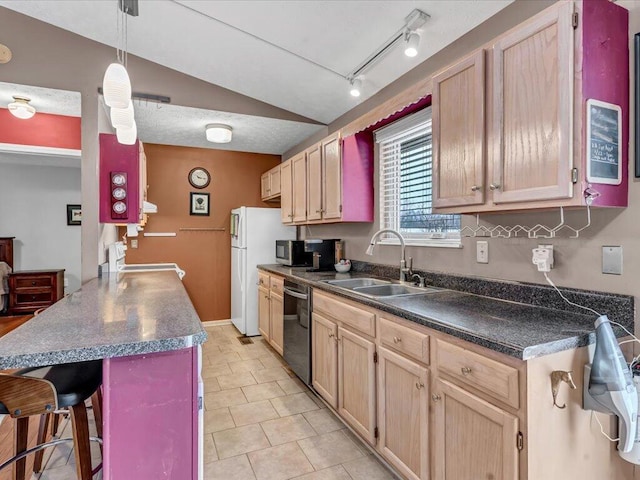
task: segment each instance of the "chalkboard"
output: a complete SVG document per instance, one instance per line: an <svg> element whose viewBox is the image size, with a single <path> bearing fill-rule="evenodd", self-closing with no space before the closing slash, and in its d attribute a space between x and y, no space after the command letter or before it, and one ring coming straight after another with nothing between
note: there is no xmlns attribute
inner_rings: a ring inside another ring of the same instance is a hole
<svg viewBox="0 0 640 480"><path fill-rule="evenodd" d="M620 185L622 178L621 123L621 108L617 105L591 99L587 100L587 180L594 183Z"/></svg>

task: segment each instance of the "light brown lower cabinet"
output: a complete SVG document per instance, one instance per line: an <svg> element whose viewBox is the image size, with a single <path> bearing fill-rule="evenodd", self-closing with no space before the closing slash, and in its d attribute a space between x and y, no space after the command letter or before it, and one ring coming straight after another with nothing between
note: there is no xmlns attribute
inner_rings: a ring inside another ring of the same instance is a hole
<svg viewBox="0 0 640 480"><path fill-rule="evenodd" d="M270 331L269 342L274 349L282 356L283 355L284 325L284 311L283 296L270 291Z"/></svg>
<svg viewBox="0 0 640 480"><path fill-rule="evenodd" d="M409 480L428 480L430 466L429 457L429 424L428 420L429 404L429 374L428 369L381 346L378 352L378 419L379 439L378 448L381 454L401 473Z"/></svg>
<svg viewBox="0 0 640 480"><path fill-rule="evenodd" d="M314 388L327 402L334 409L338 409L338 332L336 323L315 312L312 315L312 384Z"/></svg>
<svg viewBox="0 0 640 480"><path fill-rule="evenodd" d="M376 393L375 370L375 343L338 326L338 412L366 441L375 446L376 442Z"/></svg>
<svg viewBox="0 0 640 480"><path fill-rule="evenodd" d="M281 355L283 355L284 325L284 304L282 295L284 278L276 275L269 275L262 271L259 272L258 303L258 329L263 338Z"/></svg>
<svg viewBox="0 0 640 480"><path fill-rule="evenodd" d="M269 341L270 335L270 310L269 289L268 289L259 285L258 290L258 308L259 322L258 327L260 332L262 336L265 340Z"/></svg>
<svg viewBox="0 0 640 480"><path fill-rule="evenodd" d="M518 432L518 418L505 411L444 380L436 379L432 392L432 399L435 416L433 432L435 479L468 480L488 479L499 480L518 480L518 450L516 440Z"/></svg>

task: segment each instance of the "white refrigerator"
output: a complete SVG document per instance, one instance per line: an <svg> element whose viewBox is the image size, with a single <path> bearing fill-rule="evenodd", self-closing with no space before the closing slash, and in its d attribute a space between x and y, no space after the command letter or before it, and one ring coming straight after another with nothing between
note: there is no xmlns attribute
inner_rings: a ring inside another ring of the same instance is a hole
<svg viewBox="0 0 640 480"><path fill-rule="evenodd" d="M296 227L282 225L280 208L268 208L240 207L231 211L231 321L241 333L250 336L259 335L258 324L258 276L256 267L260 264L276 264L275 251L275 240L287 240L296 238Z"/></svg>

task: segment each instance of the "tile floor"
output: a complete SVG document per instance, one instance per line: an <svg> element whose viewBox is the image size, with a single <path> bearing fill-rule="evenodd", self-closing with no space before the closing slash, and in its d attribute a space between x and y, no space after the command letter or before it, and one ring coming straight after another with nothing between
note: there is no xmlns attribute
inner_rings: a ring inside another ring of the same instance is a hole
<svg viewBox="0 0 640 480"><path fill-rule="evenodd" d="M290 372L278 354L259 337L254 337L252 344L244 345L239 342L237 330L231 325L206 328L210 338L203 348L203 375L205 391L204 436L204 480L282 480L289 479L312 480L391 480L395 478L307 387ZM33 480L69 480L75 478L74 461L70 446L58 446L45 456L46 470L40 477L34 476ZM97 461L99 462L99 448L92 446ZM66 424L62 435L68 434L69 428ZM95 478L102 479L99 473Z"/></svg>

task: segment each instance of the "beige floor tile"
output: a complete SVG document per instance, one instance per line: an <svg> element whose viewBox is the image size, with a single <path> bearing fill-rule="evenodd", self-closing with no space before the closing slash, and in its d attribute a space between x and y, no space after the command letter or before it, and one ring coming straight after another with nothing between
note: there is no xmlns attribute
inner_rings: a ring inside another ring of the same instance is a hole
<svg viewBox="0 0 640 480"><path fill-rule="evenodd" d="M227 375L222 375L217 377L221 390L225 390L230 389L237 388L257 383L254 377L250 371L244 371L246 372L234 373Z"/></svg>
<svg viewBox="0 0 640 480"><path fill-rule="evenodd" d="M350 476L342 466L343 465L336 465L336 466L314 472L297 477L295 480L352 480Z"/></svg>
<svg viewBox="0 0 640 480"><path fill-rule="evenodd" d="M252 373L258 383L265 383L280 380L291 378L287 372L283 367L277 367L273 368L268 368L254 372Z"/></svg>
<svg viewBox="0 0 640 480"><path fill-rule="evenodd" d="M223 390L219 392L212 392L205 395L204 398L205 406L207 410L214 410L219 408L248 403L240 387L235 389L227 390Z"/></svg>
<svg viewBox="0 0 640 480"><path fill-rule="evenodd" d="M318 409L318 406L304 393L298 393L282 397L278 397L270 400L281 417L302 413Z"/></svg>
<svg viewBox="0 0 640 480"><path fill-rule="evenodd" d="M204 378L203 376L204 386L204 392L213 392L220 391L220 386L216 377L208 378Z"/></svg>
<svg viewBox="0 0 640 480"><path fill-rule="evenodd" d="M236 425L240 426L258 423L269 420L278 418L278 414L271 404L268 400L257 402L244 404L230 407L230 411Z"/></svg>
<svg viewBox="0 0 640 480"><path fill-rule="evenodd" d="M248 401L253 402L284 396L285 393L276 382L259 384L242 387L242 389Z"/></svg>
<svg viewBox="0 0 640 480"><path fill-rule="evenodd" d="M318 397L315 393L312 392L307 390L306 393L309 398L321 409L328 408L326 404L322 401L322 399Z"/></svg>
<svg viewBox="0 0 640 480"><path fill-rule="evenodd" d="M250 462L258 480L285 480L305 473L312 472L313 468L299 446L294 442L261 450L252 452L248 454Z"/></svg>
<svg viewBox="0 0 640 480"><path fill-rule="evenodd" d="M220 352L225 353L234 352L238 352L244 348L242 344L238 343L237 344L233 343L229 343L229 339L226 337L223 339L224 343L220 343L218 346Z"/></svg>
<svg viewBox="0 0 640 480"><path fill-rule="evenodd" d="M205 464L213 462L218 460L218 458L214 443L212 434L208 433L205 433L204 436L203 446L204 450L204 462Z"/></svg>
<svg viewBox="0 0 640 480"><path fill-rule="evenodd" d="M357 435L347 428L342 430L345 436L351 440L360 450L364 455L371 455L372 451L364 441Z"/></svg>
<svg viewBox="0 0 640 480"><path fill-rule="evenodd" d="M219 363L221 364L212 365L207 367L203 367L202 372L202 376L204 379L208 378L212 378L223 375L228 375L232 373L227 363Z"/></svg>
<svg viewBox="0 0 640 480"><path fill-rule="evenodd" d="M212 433L232 428L236 426L230 413L229 408L223 408L212 410L208 410L204 412L204 433Z"/></svg>
<svg viewBox="0 0 640 480"><path fill-rule="evenodd" d="M259 357L259 361L263 364L264 368L275 368L283 366L284 362L281 357L274 355L268 355Z"/></svg>
<svg viewBox="0 0 640 480"><path fill-rule="evenodd" d="M303 414L306 419L318 434L320 435L345 428L343 423L328 409L321 409L307 412Z"/></svg>
<svg viewBox="0 0 640 480"><path fill-rule="evenodd" d="M271 446L260 425L248 425L218 432L213 434L214 439L219 458L223 459L250 452L267 448Z"/></svg>
<svg viewBox="0 0 640 480"><path fill-rule="evenodd" d="M265 368L261 361L257 359L250 360L243 360L235 362L228 362L229 367L233 373L247 372L261 370Z"/></svg>
<svg viewBox="0 0 640 480"><path fill-rule="evenodd" d="M247 345L242 350L238 351L239 356L244 360L257 359L271 353L268 347L261 345Z"/></svg>
<svg viewBox="0 0 640 480"><path fill-rule="evenodd" d="M333 432L301 440L298 443L316 470L320 470L335 465L350 461L364 456L358 447L341 431Z"/></svg>
<svg viewBox="0 0 640 480"><path fill-rule="evenodd" d="M306 438L317 435L315 431L302 415L295 415L273 420L266 421L261 424L263 429L272 445L278 445Z"/></svg>
<svg viewBox="0 0 640 480"><path fill-rule="evenodd" d="M277 381L278 385L284 390L286 394L290 394L294 393L303 392L307 390L307 388L302 381L295 377L293 378L289 378Z"/></svg>
<svg viewBox="0 0 640 480"><path fill-rule="evenodd" d="M76 471L74 465L64 465L64 466L53 468L48 468L43 472L39 478L39 480L68 480L76 478Z"/></svg>
<svg viewBox="0 0 640 480"><path fill-rule="evenodd" d="M217 354L213 354L207 355L210 365L227 364L225 363L236 361L243 360L237 352L220 352Z"/></svg>
<svg viewBox="0 0 640 480"><path fill-rule="evenodd" d="M240 455L238 456L229 458L205 465L204 472L204 480L255 480L255 476L248 459L246 455Z"/></svg>
<svg viewBox="0 0 640 480"><path fill-rule="evenodd" d="M343 463L344 468L354 480L394 480L396 477L387 469L372 455L368 455L368 456Z"/></svg>

